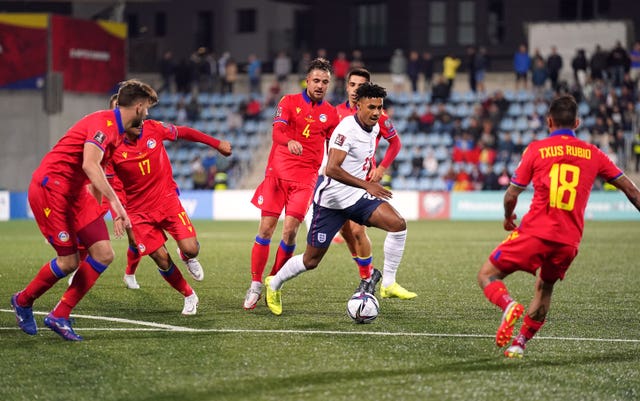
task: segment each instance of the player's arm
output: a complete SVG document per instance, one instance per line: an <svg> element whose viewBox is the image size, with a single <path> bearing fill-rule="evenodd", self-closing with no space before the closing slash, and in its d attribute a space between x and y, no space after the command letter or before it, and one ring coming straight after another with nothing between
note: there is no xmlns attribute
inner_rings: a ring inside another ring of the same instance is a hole
<svg viewBox="0 0 640 401"><path fill-rule="evenodd" d="M632 204L640 211L640 191L634 183L625 175L622 175L610 182L614 186L624 192L627 197Z"/></svg>
<svg viewBox="0 0 640 401"><path fill-rule="evenodd" d="M230 142L223 140L219 140L204 133L195 129L185 126L176 126L178 138L193 142L199 142L207 145L218 150L223 156L230 156L232 153L232 147Z"/></svg>
<svg viewBox="0 0 640 401"><path fill-rule="evenodd" d="M364 189L370 194L378 198L386 200L392 198L392 193L383 187L377 182L372 182L363 180L351 175L342 168L342 164L346 157L347 152L336 148L330 148L329 153L328 160L325 172L327 176L340 182L347 185Z"/></svg>
<svg viewBox="0 0 640 401"><path fill-rule="evenodd" d="M395 135L387 139L389 145L381 162L375 169L370 172L369 177L370 180L376 182L380 181L399 153L401 149L402 145L399 135Z"/></svg>
<svg viewBox="0 0 640 401"><path fill-rule="evenodd" d="M516 207L519 194L525 189L521 187L513 184L510 184L505 193L503 202L504 210L504 220L503 225L505 230L510 231L514 230L517 227L515 223L516 215L514 211Z"/></svg>
<svg viewBox="0 0 640 401"><path fill-rule="evenodd" d="M117 214L114 217L114 228L116 236L122 236L125 232L126 227L130 227L131 225L129 218L115 192L108 182L103 169L100 163L103 157L103 152L101 148L90 142L84 144L83 155L83 162L82 166L83 170L89 179L93 187L109 200L112 210Z"/></svg>

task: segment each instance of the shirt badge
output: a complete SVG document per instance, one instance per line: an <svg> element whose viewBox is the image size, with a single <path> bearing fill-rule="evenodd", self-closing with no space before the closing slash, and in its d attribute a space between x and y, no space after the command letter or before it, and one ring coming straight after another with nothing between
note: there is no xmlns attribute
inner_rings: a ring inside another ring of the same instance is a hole
<svg viewBox="0 0 640 401"><path fill-rule="evenodd" d="M101 131L96 131L96 132L93 139L100 144L103 144L106 138L106 135Z"/></svg>
<svg viewBox="0 0 640 401"><path fill-rule="evenodd" d="M320 122L325 123L327 120L327 116L324 114L320 114L319 117Z"/></svg>
<svg viewBox="0 0 640 401"><path fill-rule="evenodd" d="M334 142L336 144L339 146L341 146L343 145L346 138L345 136L341 134L337 134L336 138Z"/></svg>
<svg viewBox="0 0 640 401"><path fill-rule="evenodd" d="M62 242L66 242L69 241L70 237L68 233L65 231L60 231L58 235L58 239Z"/></svg>
<svg viewBox="0 0 640 401"><path fill-rule="evenodd" d="M155 148L157 144L155 140L153 139L149 139L147 142L147 146L149 149L153 149Z"/></svg>

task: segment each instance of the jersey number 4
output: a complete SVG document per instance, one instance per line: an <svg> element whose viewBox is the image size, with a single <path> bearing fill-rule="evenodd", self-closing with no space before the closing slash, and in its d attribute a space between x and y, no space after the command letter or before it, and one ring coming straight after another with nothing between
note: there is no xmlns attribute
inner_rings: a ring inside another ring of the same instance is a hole
<svg viewBox="0 0 640 401"><path fill-rule="evenodd" d="M580 168L576 166L568 164L559 164L557 163L552 165L552 167L549 173L550 180L549 197L550 207L558 208L562 210L571 211L574 209L577 191L576 188L579 182Z"/></svg>

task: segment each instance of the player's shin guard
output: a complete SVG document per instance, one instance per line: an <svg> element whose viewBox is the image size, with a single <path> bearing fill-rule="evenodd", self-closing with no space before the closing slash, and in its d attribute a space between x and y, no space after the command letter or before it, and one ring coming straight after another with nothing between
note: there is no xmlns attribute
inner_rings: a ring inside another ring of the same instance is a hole
<svg viewBox="0 0 640 401"><path fill-rule="evenodd" d="M384 260L383 271L382 286L387 287L396 282L396 273L402 258L406 242L407 230L404 230L399 232L388 232L384 242Z"/></svg>
<svg viewBox="0 0 640 401"><path fill-rule="evenodd" d="M27 285L25 289L20 292L16 300L19 306L26 307L32 307L34 300L38 298L51 288L57 281L66 276L66 274L57 266L57 259L53 259L44 265L43 265L31 282Z"/></svg>
<svg viewBox="0 0 640 401"><path fill-rule="evenodd" d="M541 321L537 321L532 319L527 315L525 315L519 334L515 338L512 345L518 345L524 349L526 342L530 340L541 328L544 324L545 320Z"/></svg>
<svg viewBox="0 0 640 401"><path fill-rule="evenodd" d="M280 289L285 282L297 276L307 270L303 262L303 255L301 254L292 257L288 260L280 270L272 279L270 284L272 289L276 291Z"/></svg>
<svg viewBox="0 0 640 401"><path fill-rule="evenodd" d="M140 262L141 258L140 254L137 248L130 245L127 251L127 265L125 270L125 274L134 275Z"/></svg>
<svg viewBox="0 0 640 401"><path fill-rule="evenodd" d="M179 269L172 263L168 270L157 269L162 276L170 285L184 296L188 296L193 294L193 290L184 278L181 273Z"/></svg>
<svg viewBox="0 0 640 401"><path fill-rule="evenodd" d="M505 309L513 300L503 282L499 280L492 282L486 286L483 290L485 297L492 303L497 306L504 311Z"/></svg>
<svg viewBox="0 0 640 401"><path fill-rule="evenodd" d="M269 257L270 245L270 239L266 239L256 236L254 244L252 248L251 259L251 269L252 281L262 282L262 278L267 261Z"/></svg>
<svg viewBox="0 0 640 401"><path fill-rule="evenodd" d="M93 286L101 274L105 271L108 266L100 263L95 260L89 255L85 260L81 262L72 282L63 295L60 301L53 310L52 313L56 318L63 318L68 319L72 310Z"/></svg>
<svg viewBox="0 0 640 401"><path fill-rule="evenodd" d="M274 276L282 267L292 256L296 246L295 244L287 245L282 239L278 248L274 264L271 271L269 275Z"/></svg>

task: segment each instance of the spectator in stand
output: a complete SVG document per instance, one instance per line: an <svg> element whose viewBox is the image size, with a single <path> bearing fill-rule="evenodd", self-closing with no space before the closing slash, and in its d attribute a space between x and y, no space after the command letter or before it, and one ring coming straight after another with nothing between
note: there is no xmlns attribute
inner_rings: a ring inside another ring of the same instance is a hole
<svg viewBox="0 0 640 401"><path fill-rule="evenodd" d="M184 98L180 97L177 103L176 108L176 116L175 121L176 125L186 125L188 120L185 103L184 102Z"/></svg>
<svg viewBox="0 0 640 401"><path fill-rule="evenodd" d="M586 85L587 71L587 60L586 55L584 49L578 49L576 55L572 61L572 67L574 76L574 80L575 84L582 88Z"/></svg>
<svg viewBox="0 0 640 401"><path fill-rule="evenodd" d="M477 91L476 70L475 64L477 53L475 46L468 46L467 49L466 65L465 66L467 70L470 90L475 93Z"/></svg>
<svg viewBox="0 0 640 401"><path fill-rule="evenodd" d="M200 189L206 189L207 185L207 174L202 164L202 160L200 155L196 155L192 161L190 165L191 169L191 176L193 184L193 188L197 190Z"/></svg>
<svg viewBox="0 0 640 401"><path fill-rule="evenodd" d="M346 96L345 89L345 79L350 68L350 64L346 57L346 53L342 51L339 51L336 58L332 63L333 75L335 79L333 83L333 94L335 99L339 99L340 101Z"/></svg>
<svg viewBox="0 0 640 401"><path fill-rule="evenodd" d="M492 122L488 119L484 119L482 122L482 128L480 133L478 137L474 137L475 142L481 142L491 147L495 147L497 139L497 133L495 127ZM469 130L470 134L474 134Z"/></svg>
<svg viewBox="0 0 640 401"><path fill-rule="evenodd" d="M486 47L480 47L476 55L474 62L475 73L475 77L477 92L482 94L486 92L485 81L485 77L486 71L489 66L489 59Z"/></svg>
<svg viewBox="0 0 640 401"><path fill-rule="evenodd" d="M217 69L218 73L218 86L221 94L227 93L228 89L227 76L226 78L227 68L227 64L230 58L230 53L227 51L222 54L222 55L217 61L218 65Z"/></svg>
<svg viewBox="0 0 640 401"><path fill-rule="evenodd" d="M176 67L175 63L173 59L173 53L170 51L166 51L163 56L160 62L160 72L162 79L162 86L158 89L158 93L165 91L173 92L174 88L175 71Z"/></svg>
<svg viewBox="0 0 640 401"><path fill-rule="evenodd" d="M362 52L358 49L354 49L352 53L352 58L350 64L350 70L352 70L356 68L364 68L365 66L362 56Z"/></svg>
<svg viewBox="0 0 640 401"><path fill-rule="evenodd" d="M498 145L496 157L496 160L501 162L508 163L510 162L513 155L516 151L516 146L512 139L512 135L511 132L505 132L502 136L501 140L498 141Z"/></svg>
<svg viewBox="0 0 640 401"><path fill-rule="evenodd" d="M407 69L407 60L403 53L402 49L396 49L393 55L390 60L389 69L393 86L394 93L400 93L404 91L405 76Z"/></svg>
<svg viewBox="0 0 640 401"><path fill-rule="evenodd" d="M435 155L434 148L428 147L425 152L425 157L423 162L423 166L425 173L427 177L436 177L438 172L439 163Z"/></svg>
<svg viewBox="0 0 640 401"><path fill-rule="evenodd" d="M411 89L413 93L418 93L418 81L420 70L420 64L419 53L416 51L411 51L409 57L409 61L407 67L407 74L411 84Z"/></svg>
<svg viewBox="0 0 640 401"><path fill-rule="evenodd" d="M188 94L191 90L191 70L187 59L183 58L175 68L174 72L175 76L176 89L178 93L183 94Z"/></svg>
<svg viewBox="0 0 640 401"><path fill-rule="evenodd" d="M637 85L640 80L640 41L636 41L633 46L632 50L629 52L630 62L630 77Z"/></svg>
<svg viewBox="0 0 640 401"><path fill-rule="evenodd" d="M210 84L207 90L211 93L216 91L218 83L218 64L215 53L209 52L205 57L205 61L208 65L209 79Z"/></svg>
<svg viewBox="0 0 640 401"><path fill-rule="evenodd" d="M201 47L197 50L195 59L198 79L197 85L198 93L205 92L210 92L213 85L213 79L211 75L211 67L207 59L208 53L206 48Z"/></svg>
<svg viewBox="0 0 640 401"><path fill-rule="evenodd" d="M261 84L262 66L260 61L255 54L250 54L248 58L247 73L249 81L249 93L252 95L261 95L262 91L261 88Z"/></svg>
<svg viewBox="0 0 640 401"><path fill-rule="evenodd" d="M304 52L298 62L297 69L298 76L298 80L302 88L306 88L306 79L308 68L312 59L311 58L311 52Z"/></svg>
<svg viewBox="0 0 640 401"><path fill-rule="evenodd" d="M414 146L412 152L411 161L411 165L412 169L411 170L410 177L420 178L424 162L423 149L418 146Z"/></svg>
<svg viewBox="0 0 640 401"><path fill-rule="evenodd" d="M234 91L234 85L237 80L238 76L238 66L235 60L231 57L226 61L225 72L225 91L222 92L232 94Z"/></svg>
<svg viewBox="0 0 640 401"><path fill-rule="evenodd" d="M443 76L437 76L435 80L435 84L432 89L432 103L445 103L448 101L450 94L450 88L446 80Z"/></svg>
<svg viewBox="0 0 640 401"><path fill-rule="evenodd" d="M640 173L640 133L636 133L633 140L632 145L632 152L634 157L635 163L635 171L636 173Z"/></svg>
<svg viewBox="0 0 640 401"><path fill-rule="evenodd" d="M497 175L494 168L489 168L487 174L485 174L482 186L482 190L491 191L495 191L500 190L500 186L498 182L498 173Z"/></svg>
<svg viewBox="0 0 640 401"><path fill-rule="evenodd" d="M620 41L617 41L615 46L609 54L608 61L608 69L611 76L612 84L616 87L620 87L622 84L623 77L625 73L629 68L629 62L630 60L626 50L622 46Z"/></svg>
<svg viewBox="0 0 640 401"><path fill-rule="evenodd" d="M189 102L185 107L187 120L189 121L190 125L192 125L200 119L201 111L201 106L198 102L197 96L192 96Z"/></svg>
<svg viewBox="0 0 640 401"><path fill-rule="evenodd" d="M423 132L428 132L432 129L435 119L435 115L434 115L430 106L426 104L425 110L423 114L419 116L419 130Z"/></svg>
<svg viewBox="0 0 640 401"><path fill-rule="evenodd" d="M435 115L435 120L437 123L440 132L449 132L453 125L453 117L447 109L445 104L441 103L437 107L437 111Z"/></svg>
<svg viewBox="0 0 640 401"><path fill-rule="evenodd" d="M548 77L546 68L544 60L540 58L535 58L533 62L531 80L532 78L532 84L535 96L539 98L543 97L545 87L545 83Z"/></svg>
<svg viewBox="0 0 640 401"><path fill-rule="evenodd" d="M428 91L432 86L434 70L433 59L431 53L427 51L422 53L421 66L421 70L423 75L424 81L424 91Z"/></svg>
<svg viewBox="0 0 640 401"><path fill-rule="evenodd" d="M500 114L501 117L504 117L507 113L508 110L510 106L510 102L505 98L504 93L502 90L497 90L494 94L492 101L498 107Z"/></svg>
<svg viewBox="0 0 640 401"><path fill-rule="evenodd" d="M515 86L516 90L522 87L522 88L527 89L528 72L530 68L531 64L531 59L528 53L526 44L520 44L518 51L514 54L513 63L513 67L516 75Z"/></svg>
<svg viewBox="0 0 640 401"><path fill-rule="evenodd" d="M259 121L261 114L261 105L258 99L253 95L246 104L244 110L244 119L248 121L252 120L253 121Z"/></svg>
<svg viewBox="0 0 640 401"><path fill-rule="evenodd" d="M556 46L551 46L551 53L547 59L547 70L551 84L551 86L554 91L558 91L559 86L558 84L561 71L563 67L563 61L562 57L558 54Z"/></svg>
<svg viewBox="0 0 640 401"><path fill-rule="evenodd" d="M285 51L280 51L274 61L273 69L278 83L282 86L287 82L288 78L292 71L292 65L291 60Z"/></svg>
<svg viewBox="0 0 640 401"><path fill-rule="evenodd" d="M447 81L450 91L452 90L458 69L461 63L460 59L456 58L451 54L447 54L443 60L443 75Z"/></svg>
<svg viewBox="0 0 640 401"><path fill-rule="evenodd" d="M594 82L601 81L606 78L606 73L608 61L609 56L607 52L603 50L598 43L590 60L590 65L591 77Z"/></svg>

